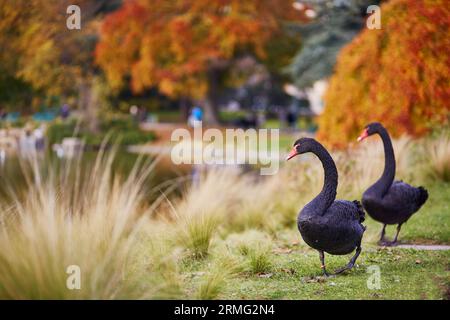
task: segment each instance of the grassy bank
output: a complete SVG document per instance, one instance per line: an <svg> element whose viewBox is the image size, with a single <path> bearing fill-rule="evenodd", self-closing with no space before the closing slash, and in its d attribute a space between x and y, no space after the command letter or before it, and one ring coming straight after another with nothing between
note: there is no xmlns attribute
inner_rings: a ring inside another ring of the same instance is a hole
<svg viewBox="0 0 450 320"><path fill-rule="evenodd" d="M189 187L178 196L171 196L171 192L177 185L160 186L153 191L163 194L149 206L145 198L149 191L144 182L153 169L151 165L138 163L128 176L122 177L112 169L113 154L100 154L91 169L80 169L75 162L67 163L67 174L39 176L39 169L28 178L27 197L16 196L16 201L0 204L0 298L191 298L212 299L216 298L351 299L432 299L447 298L450 285L449 270L450 251L420 251L395 248L377 248L376 243L381 226L369 218L366 222L368 228L363 240L363 251L355 269L345 275L322 279L318 254L302 241L295 224L297 212L321 190L323 179L323 168L315 157L303 156L282 167L278 174L262 179L253 175L240 175L225 170L211 171L203 176L198 187ZM431 197L424 206L402 229L399 240L410 243L430 243L449 244L450 142L448 131L436 137L417 140L403 138L394 142L397 159L397 178L428 188ZM380 143L374 139L373 143L365 143L358 148L332 154L339 169L338 199L360 199L361 192L380 176L383 168L383 151ZM68 265L78 265L81 271L81 290L68 290L66 286ZM330 271L348 262L349 256L327 256L326 260ZM378 268L381 277L379 289L368 289L372 267Z"/></svg>
<svg viewBox="0 0 450 320"><path fill-rule="evenodd" d="M56 120L51 123L47 130L47 136L49 144L61 143L64 138L71 137L76 137L82 139L87 145L94 146L100 146L106 137L110 137L114 141L116 141L122 145L133 145L145 143L155 140L157 136L152 132L144 132L140 130L138 124L134 122L129 116L115 116L107 115L102 118L99 124L98 132L91 132L83 122L74 119L64 121Z"/></svg>

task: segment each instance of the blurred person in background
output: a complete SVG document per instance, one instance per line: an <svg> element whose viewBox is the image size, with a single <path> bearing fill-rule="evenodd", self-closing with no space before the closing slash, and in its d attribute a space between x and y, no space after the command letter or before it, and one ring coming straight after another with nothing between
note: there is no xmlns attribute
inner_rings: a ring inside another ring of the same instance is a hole
<svg viewBox="0 0 450 320"><path fill-rule="evenodd" d="M67 104L63 104L61 107L60 111L60 115L63 120L67 119L70 115L70 106Z"/></svg>
<svg viewBox="0 0 450 320"><path fill-rule="evenodd" d="M139 123L144 122L147 120L147 111L145 107L140 107L138 108L138 112L137 116L138 120Z"/></svg>
<svg viewBox="0 0 450 320"><path fill-rule="evenodd" d="M295 104L291 104L288 109L286 117L288 127L291 129L295 129L297 124L298 112L297 108Z"/></svg>
<svg viewBox="0 0 450 320"><path fill-rule="evenodd" d="M24 130L23 130L19 139L19 146L21 154L24 157L33 155L36 150L36 144L35 137L30 127L29 126L25 126Z"/></svg>
<svg viewBox="0 0 450 320"><path fill-rule="evenodd" d="M132 105L129 110L129 112L132 118L133 122L137 123L138 121L138 115L139 109L136 105Z"/></svg>
<svg viewBox="0 0 450 320"><path fill-rule="evenodd" d="M45 148L45 137L43 124L33 131L33 133L35 141L35 147L36 151L43 151Z"/></svg>
<svg viewBox="0 0 450 320"><path fill-rule="evenodd" d="M0 109L0 120L4 120L6 119L7 113L4 109Z"/></svg>
<svg viewBox="0 0 450 320"><path fill-rule="evenodd" d="M199 127L201 124L203 116L203 112L201 108L197 106L195 106L192 110L190 115L188 119L188 125L192 127L193 128Z"/></svg>

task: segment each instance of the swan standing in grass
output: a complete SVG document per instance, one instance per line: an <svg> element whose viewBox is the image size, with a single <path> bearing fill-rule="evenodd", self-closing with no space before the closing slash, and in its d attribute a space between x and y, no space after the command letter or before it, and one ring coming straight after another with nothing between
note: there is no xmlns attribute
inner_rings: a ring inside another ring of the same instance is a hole
<svg viewBox="0 0 450 320"><path fill-rule="evenodd" d="M286 159L288 160L300 154L311 152L315 154L322 163L325 172L323 189L318 195L301 210L298 216L297 221L298 228L302 237L307 244L314 249L318 250L324 275L328 276L325 265L324 252L334 255L343 255L351 253L356 249L356 253L346 266L335 271L338 274L353 267L361 251L361 242L365 227L361 224L364 220L364 212L361 205L358 201L335 200L338 181L338 175L336 166L331 156L323 146L315 140L310 138L301 138L294 143L294 147Z"/></svg>
<svg viewBox="0 0 450 320"><path fill-rule="evenodd" d="M366 126L357 141L361 141L373 134L379 134L383 142L385 155L385 167L382 176L370 187L365 191L362 197L362 201L364 208L373 219L379 222L383 223L379 244L384 245L395 245L397 241L402 224L406 222L414 213L418 211L428 198L428 191L421 186L417 188L401 181L394 181L396 168L394 152L391 140L387 131L380 123L375 122ZM385 241L385 229L387 224L397 224L397 231L395 237L392 242Z"/></svg>

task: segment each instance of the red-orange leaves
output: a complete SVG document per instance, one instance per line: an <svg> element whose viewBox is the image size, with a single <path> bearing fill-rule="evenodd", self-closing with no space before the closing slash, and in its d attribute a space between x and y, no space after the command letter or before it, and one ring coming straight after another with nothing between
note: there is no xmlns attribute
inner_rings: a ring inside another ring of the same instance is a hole
<svg viewBox="0 0 450 320"><path fill-rule="evenodd" d="M448 122L450 111L450 8L446 1L440 0L435 1L427 0L412 1L404 0L392 0L381 6L382 22L382 30L365 30L343 49L338 58L335 74L330 78L330 85L325 97L325 112L319 119L319 138L334 146L341 147L356 138L361 129L370 121L381 121L395 137L404 133L414 135L422 134L437 124Z"/></svg>
<svg viewBox="0 0 450 320"><path fill-rule="evenodd" d="M292 0L238 0L135 0L125 1L121 8L106 17L101 30L101 37L96 49L96 62L104 71L110 84L119 89L129 78L132 89L138 92L150 87L158 87L160 91L171 96L185 96L195 98L204 98L208 88L206 73L210 66L233 58L239 50L244 49L264 59L265 47L275 33L281 34L282 22L286 19L301 19L303 14L292 8Z"/></svg>

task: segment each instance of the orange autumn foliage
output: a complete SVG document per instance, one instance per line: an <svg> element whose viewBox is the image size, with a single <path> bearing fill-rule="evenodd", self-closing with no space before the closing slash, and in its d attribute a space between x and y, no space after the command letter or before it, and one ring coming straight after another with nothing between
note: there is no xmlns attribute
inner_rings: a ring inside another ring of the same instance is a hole
<svg viewBox="0 0 450 320"><path fill-rule="evenodd" d="M319 118L319 127L318 138L330 146L341 147L354 140L365 125L373 121L381 121L394 137L406 133L414 136L423 134L438 124L448 123L450 111L450 9L446 0L392 0L381 6L381 30L365 29L346 47L340 53L334 75L330 78L330 84L325 96L325 111Z"/></svg>
<svg viewBox="0 0 450 320"><path fill-rule="evenodd" d="M200 99L204 97L208 90L208 70L211 66L223 64L241 51L250 52L263 60L266 54L265 47L268 41L281 34L283 22L287 20L297 20L302 14L293 9L291 0L247 0L130 0L124 2L121 8L106 17L101 30L101 37L96 49L96 62L104 71L112 88L119 88L129 83L133 92L142 92L145 88L156 87L167 96L176 97L182 96Z"/></svg>

